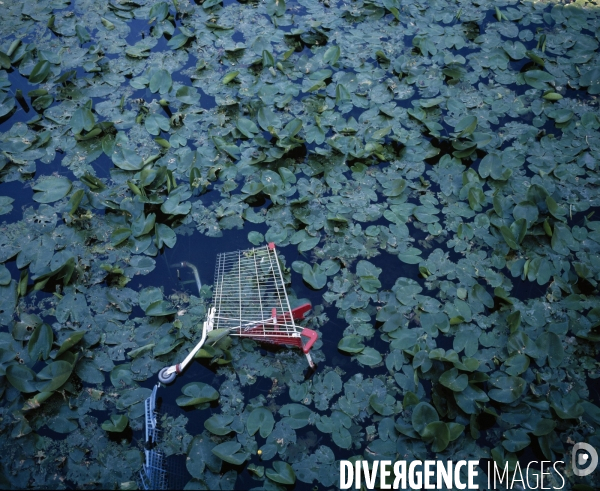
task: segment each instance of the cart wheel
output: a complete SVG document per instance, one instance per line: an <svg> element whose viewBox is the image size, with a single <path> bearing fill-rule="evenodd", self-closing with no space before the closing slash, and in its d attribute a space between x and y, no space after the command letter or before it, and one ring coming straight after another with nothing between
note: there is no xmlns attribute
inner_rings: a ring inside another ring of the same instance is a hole
<svg viewBox="0 0 600 491"><path fill-rule="evenodd" d="M159 381L164 384L171 384L176 378L178 373L174 372L169 374L166 372L168 371L170 367L165 367L159 371L158 377Z"/></svg>

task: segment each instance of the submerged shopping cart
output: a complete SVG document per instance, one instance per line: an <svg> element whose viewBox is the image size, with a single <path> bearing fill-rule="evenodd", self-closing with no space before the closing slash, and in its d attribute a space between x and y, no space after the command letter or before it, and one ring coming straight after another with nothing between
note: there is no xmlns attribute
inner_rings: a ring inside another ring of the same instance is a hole
<svg viewBox="0 0 600 491"><path fill-rule="evenodd" d="M242 251L222 253L217 256L213 294L213 304L203 325L202 336L200 341L181 363L163 368L159 373L160 382L166 384L173 382L195 356L205 343L208 333L214 329L226 329L230 335L248 337L262 342L299 347L303 350L310 366L314 369L314 364L310 355L310 350L318 338L318 334L313 330L296 326L294 321L302 320L311 307L310 302L291 309L274 243L270 243L266 246ZM180 266L188 266L193 270L199 290L201 286L195 266L184 262ZM307 337L306 344L302 338Z"/></svg>
<svg viewBox="0 0 600 491"><path fill-rule="evenodd" d="M145 462L140 470L138 483L140 488L146 490L157 490L182 489L189 476L185 470L185 456L175 454L167 456L160 446L165 418L170 415L175 417L171 410L163 404L162 398L157 400L158 383L145 401L145 435L144 448Z"/></svg>

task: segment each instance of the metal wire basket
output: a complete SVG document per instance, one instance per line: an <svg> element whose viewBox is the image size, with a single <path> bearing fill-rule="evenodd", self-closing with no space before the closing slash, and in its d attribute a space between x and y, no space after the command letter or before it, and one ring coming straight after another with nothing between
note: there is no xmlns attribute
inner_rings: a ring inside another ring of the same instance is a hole
<svg viewBox="0 0 600 491"><path fill-rule="evenodd" d="M159 386L155 385L151 394L145 401L145 461L140 472L139 486L145 490L157 490L182 489L185 483L186 473L183 469L183 456L177 455L166 456L159 446L162 430L160 424L161 417L168 412L166 407L157 407L157 391Z"/></svg>
<svg viewBox="0 0 600 491"><path fill-rule="evenodd" d="M155 385L151 395L145 401L145 462L140 473L141 486L146 490L164 490L168 489L167 475L164 456L163 452L156 448L159 441L159 436L160 430L158 424L158 413L156 410L156 396L158 385Z"/></svg>

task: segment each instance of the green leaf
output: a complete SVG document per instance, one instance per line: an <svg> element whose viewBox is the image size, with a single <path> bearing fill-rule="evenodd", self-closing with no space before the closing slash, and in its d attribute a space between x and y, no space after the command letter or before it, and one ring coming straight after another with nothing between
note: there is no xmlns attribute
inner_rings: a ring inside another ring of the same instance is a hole
<svg viewBox="0 0 600 491"><path fill-rule="evenodd" d="M157 223L155 226L156 242L157 248L160 249L165 245L170 248L174 248L177 238L175 232L168 226L164 224Z"/></svg>
<svg viewBox="0 0 600 491"><path fill-rule="evenodd" d="M151 350L155 345L155 343L150 343L138 348L132 350L127 354L130 358L134 359Z"/></svg>
<svg viewBox="0 0 600 491"><path fill-rule="evenodd" d="M554 77L548 73L540 70L531 70L524 73L523 76L524 81L529 85L537 89L547 90L551 88L550 83L554 81Z"/></svg>
<svg viewBox="0 0 600 491"><path fill-rule="evenodd" d="M70 207L69 214L73 217L75 213L79 207L84 196L85 196L85 192L84 189L79 189L73 193L69 201L69 209Z"/></svg>
<svg viewBox="0 0 600 491"><path fill-rule="evenodd" d="M418 433L422 435L427 425L434 422L439 421L439 417L437 412L434 407L429 404L425 402L421 402L413 409L412 418L412 423L413 427Z"/></svg>
<svg viewBox="0 0 600 491"><path fill-rule="evenodd" d="M571 249L576 250L578 249L571 232L568 226L560 222L556 222L554 225L554 229L551 240L551 245L553 250L562 255L567 256L570 252Z"/></svg>
<svg viewBox="0 0 600 491"><path fill-rule="evenodd" d="M422 437L425 442L432 443L432 452L442 452L448 445L450 441L450 433L447 423L440 421L434 421L426 425L421 434Z"/></svg>
<svg viewBox="0 0 600 491"><path fill-rule="evenodd" d="M223 76L222 83L225 85L229 83L233 80L238 76L240 72L238 71L234 71L229 73L224 77Z"/></svg>
<svg viewBox="0 0 600 491"><path fill-rule="evenodd" d="M311 237L306 239L302 241L298 244L298 251L301 252L305 252L313 249L320 241L320 236L316 236L318 237Z"/></svg>
<svg viewBox="0 0 600 491"><path fill-rule="evenodd" d="M304 405L292 403L282 406L279 412L283 416L283 421L293 429L299 429L304 427L309 424L309 419L312 415L312 411Z"/></svg>
<svg viewBox="0 0 600 491"><path fill-rule="evenodd" d="M91 40L91 38L87 30L84 26L77 24L75 27L76 34L78 38L80 44L83 44Z"/></svg>
<svg viewBox="0 0 600 491"><path fill-rule="evenodd" d="M510 452L517 452L525 448L531 444L531 440L526 431L521 428L516 429L511 429L507 431L503 434L504 439L502 442L503 447Z"/></svg>
<svg viewBox="0 0 600 491"><path fill-rule="evenodd" d="M519 246L516 241L515 237L512 232L511 229L504 225L500 227L500 231L505 241L509 246L511 249L518 250Z"/></svg>
<svg viewBox="0 0 600 491"><path fill-rule="evenodd" d="M182 392L184 395L180 396L176 399L176 403L180 406L184 407L188 406L192 406L219 399L219 392L209 385L201 382L191 382L182 387Z"/></svg>
<svg viewBox="0 0 600 491"><path fill-rule="evenodd" d="M492 297L483 286L478 283L476 283L473 287L471 291L471 298L480 302L487 307L491 309L494 305L494 301Z"/></svg>
<svg viewBox="0 0 600 491"><path fill-rule="evenodd" d="M466 116L460 120L454 128L457 133L459 133L458 137L464 137L472 134L475 130L477 126L478 121L476 116Z"/></svg>
<svg viewBox="0 0 600 491"><path fill-rule="evenodd" d="M26 401L22 409L23 413L30 410L40 408L42 402L43 402L52 396L55 392L41 392Z"/></svg>
<svg viewBox="0 0 600 491"><path fill-rule="evenodd" d="M77 135L81 133L82 130L90 131L94 126L96 122L95 117L92 111L87 107L80 107L74 111L70 121L71 126L73 133Z"/></svg>
<svg viewBox="0 0 600 491"><path fill-rule="evenodd" d="M123 228L118 228L113 231L111 235L111 246L115 247L121 244L127 240L131 236L132 232L130 228L125 228L121 227Z"/></svg>
<svg viewBox="0 0 600 491"><path fill-rule="evenodd" d="M385 196L394 197L401 195L404 191L406 189L407 183L405 179L400 178L398 179L394 179L388 182L384 183L384 189L383 193Z"/></svg>
<svg viewBox="0 0 600 491"><path fill-rule="evenodd" d="M54 336L52 328L48 324L44 323L37 326L31 336L28 343L28 352L31 359L37 362L40 358L46 360L48 357L54 340Z"/></svg>
<svg viewBox="0 0 600 491"><path fill-rule="evenodd" d="M339 350L347 353L354 354L359 353L365 349L365 346L362 342L363 339L362 336L356 335L349 335L344 337L339 341L338 346Z"/></svg>
<svg viewBox="0 0 600 491"><path fill-rule="evenodd" d="M158 23L166 19L169 14L169 4L165 2L159 2L152 5L149 12L149 16L150 20Z"/></svg>
<svg viewBox="0 0 600 491"><path fill-rule="evenodd" d="M535 223L538 218L538 210L537 206L534 202L530 201L523 201L515 206L513 210L513 215L516 220L521 219L525 219L527 223L527 228L529 228Z"/></svg>
<svg viewBox="0 0 600 491"><path fill-rule="evenodd" d="M33 195L33 200L39 203L51 203L59 200L65 197L71 189L71 181L65 177L52 176L48 178L38 182L33 188L34 191L38 191Z"/></svg>
<svg viewBox="0 0 600 491"><path fill-rule="evenodd" d="M455 392L461 392L467 387L468 383L468 376L465 374L460 374L456 368L453 368L443 373L440 377L439 382L446 387Z"/></svg>
<svg viewBox="0 0 600 491"><path fill-rule="evenodd" d="M369 366L373 366L377 365L382 362L382 357L380 353L375 349L371 347L366 347L355 357L361 364Z"/></svg>
<svg viewBox="0 0 600 491"><path fill-rule="evenodd" d="M414 247L410 247L402 253L398 254L399 260L407 264L417 264L425 260L421 256L422 251Z"/></svg>
<svg viewBox="0 0 600 491"><path fill-rule="evenodd" d="M527 384L522 378L513 376L497 376L490 379L490 383L497 387L488 391L489 398L502 403L511 403L517 400L523 393Z"/></svg>
<svg viewBox="0 0 600 491"><path fill-rule="evenodd" d="M182 33L178 33L178 34L174 36L168 41L167 46L174 50L176 50L182 47L187 43L190 38L184 34Z"/></svg>
<svg viewBox="0 0 600 491"><path fill-rule="evenodd" d="M11 61L9 57L3 52L0 51L0 68L5 69L10 69L11 65Z"/></svg>
<svg viewBox="0 0 600 491"><path fill-rule="evenodd" d="M307 265L303 268L302 274L303 280L308 284L314 289L317 290L322 289L326 285L327 281L327 276L318 264L314 264L312 268Z"/></svg>
<svg viewBox="0 0 600 491"><path fill-rule="evenodd" d="M563 345L559 336L552 332L544 332L537 338L536 343L541 357L537 361L542 364L547 357L549 367L554 369L560 366L565 357L565 353Z"/></svg>
<svg viewBox="0 0 600 491"><path fill-rule="evenodd" d="M265 438L269 436L273 430L275 422L272 412L265 408L260 407L253 410L248 417L246 423L246 427L250 436L253 436L259 429L261 437Z"/></svg>
<svg viewBox="0 0 600 491"><path fill-rule="evenodd" d="M221 436L226 435L234 430L229 426L233 421L235 416L229 415L219 414L215 414L211 416L211 417L204 421L204 426L207 430L216 435Z"/></svg>
<svg viewBox="0 0 600 491"><path fill-rule="evenodd" d="M146 117L144 121L144 125L146 130L150 134L154 136L160 135L161 131L169 131L170 127L169 119L159 114L153 113L149 113Z"/></svg>
<svg viewBox="0 0 600 491"><path fill-rule="evenodd" d="M549 116L554 119L556 124L562 124L566 123L571 120L574 114L573 110L567 109L559 109L549 112Z"/></svg>
<svg viewBox="0 0 600 491"><path fill-rule="evenodd" d="M110 432L114 432L119 433L123 431L127 427L129 420L127 415L118 415L114 414L110 416L110 420L103 422L101 426L103 430Z"/></svg>
<svg viewBox="0 0 600 491"><path fill-rule="evenodd" d="M42 60L37 63L32 70L29 76L29 82L33 84L42 83L47 77L49 75L51 66L49 62L45 60Z"/></svg>
<svg viewBox="0 0 600 491"><path fill-rule="evenodd" d="M11 212L13 208L12 204L14 201L14 199L6 196L0 196L0 215L6 214Z"/></svg>
<svg viewBox="0 0 600 491"><path fill-rule="evenodd" d="M101 17L101 22L106 29L110 31L111 30L115 29L115 27L114 23L110 22L110 21L103 17Z"/></svg>
<svg viewBox="0 0 600 491"><path fill-rule="evenodd" d="M140 170L144 166L143 159L133 149L126 147L115 147L115 151L111 156L114 164L118 167L124 170L131 171L135 171Z"/></svg>
<svg viewBox="0 0 600 491"><path fill-rule="evenodd" d="M197 104L200 100L200 95L196 88L187 86L182 86L177 89L176 98L185 104L191 104L189 105Z"/></svg>
<svg viewBox="0 0 600 491"><path fill-rule="evenodd" d="M203 480L205 468L207 468L213 472L219 472L223 463L211 450L216 446L205 433L194 437L191 443L187 454L186 465L188 471L192 477Z"/></svg>
<svg viewBox="0 0 600 491"><path fill-rule="evenodd" d="M117 388L122 388L120 387L135 385L135 383L133 380L133 374L130 369L132 364L126 363L124 364L118 365L113 368L110 373L110 377L112 385Z"/></svg>
<svg viewBox="0 0 600 491"><path fill-rule="evenodd" d="M593 95L600 94L600 68L596 67L592 67L586 72L581 75L579 82L581 86L587 87L588 93Z"/></svg>
<svg viewBox="0 0 600 491"><path fill-rule="evenodd" d="M173 307L171 303L163 300L159 300L151 304L146 308L145 313L148 316L162 316L171 315L177 312Z"/></svg>
<svg viewBox="0 0 600 491"><path fill-rule="evenodd" d="M164 69L156 70L150 79L149 84L149 88L152 93L158 92L162 95L168 93L172 86L172 79L170 73Z"/></svg>
<svg viewBox="0 0 600 491"><path fill-rule="evenodd" d="M248 241L253 244L253 245L258 246L264 243L265 239L263 234L259 232L254 231L250 231L248 235Z"/></svg>
<svg viewBox="0 0 600 491"><path fill-rule="evenodd" d="M271 480L278 483L285 485L293 485L296 481L296 477L294 472L291 466L285 462L279 461L273 461L273 469L266 469L266 476Z"/></svg>
<svg viewBox="0 0 600 491"><path fill-rule="evenodd" d="M323 59L324 63L327 63L331 65L335 65L337 62L341 54L340 47L336 45L333 45L328 48L325 52Z"/></svg>
<svg viewBox="0 0 600 491"><path fill-rule="evenodd" d="M59 349L54 358L58 358L69 349L74 346L82 339L86 332L87 331L77 331L73 332L70 336L63 341Z"/></svg>
<svg viewBox="0 0 600 491"><path fill-rule="evenodd" d="M509 328L511 333L515 332L518 328L520 324L521 320L521 315L520 311L515 311L510 314L507 318L507 324Z"/></svg>
<svg viewBox="0 0 600 491"><path fill-rule="evenodd" d="M244 463L250 454L239 452L241 448L241 444L237 442L233 441L228 441L212 448L212 453L224 461L230 463L234 465L240 465Z"/></svg>
<svg viewBox="0 0 600 491"><path fill-rule="evenodd" d="M37 378L43 382L38 384L38 390L49 392L59 389L69 378L74 367L66 361L60 360L51 363L45 367L37 374Z"/></svg>
<svg viewBox="0 0 600 491"><path fill-rule="evenodd" d="M449 331L450 327L449 319L447 315L443 312L436 313L423 313L420 318L421 322L421 326L431 335L437 335L438 330L445 333Z"/></svg>
<svg viewBox="0 0 600 491"><path fill-rule="evenodd" d="M454 398L459 407L467 414L475 414L479 412L479 405L476 403L481 403L489 401L489 398L484 391L475 385L470 384L461 392L454 392Z"/></svg>
<svg viewBox="0 0 600 491"><path fill-rule="evenodd" d="M0 286L5 286L10 284L12 278L9 270L2 264L0 264Z"/></svg>
<svg viewBox="0 0 600 491"><path fill-rule="evenodd" d="M259 125L266 131L269 131L269 127L279 128L280 124L279 118L276 115L268 106L264 106L259 109L257 117Z"/></svg>
<svg viewBox="0 0 600 491"><path fill-rule="evenodd" d="M242 134L248 138L253 138L255 134L259 133L260 131L256 124L252 121L246 118L240 117L237 121L237 128Z"/></svg>
<svg viewBox="0 0 600 491"><path fill-rule="evenodd" d="M510 57L514 60L520 60L525 57L527 50L525 46L519 41L515 41L514 43L510 41L504 41L503 48Z"/></svg>
<svg viewBox="0 0 600 491"><path fill-rule="evenodd" d="M36 392L37 390L35 383L36 374L28 367L24 365L13 363L6 368L6 376L11 385L16 388L20 392L27 393Z"/></svg>

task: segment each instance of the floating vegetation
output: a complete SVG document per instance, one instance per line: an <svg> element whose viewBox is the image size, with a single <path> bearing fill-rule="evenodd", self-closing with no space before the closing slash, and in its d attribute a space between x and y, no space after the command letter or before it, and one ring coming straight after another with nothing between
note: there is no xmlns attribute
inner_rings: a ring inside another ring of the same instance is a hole
<svg viewBox="0 0 600 491"><path fill-rule="evenodd" d="M247 237L229 251L274 242L289 260L282 272L287 283L296 274L290 302L309 296L314 311L305 324L320 333L312 353L319 370L307 380L302 353L288 349L260 351L255 340L221 337L197 353L206 379L187 378L172 397L182 415L165 419L157 455L185 455L190 489L337 487L338 459L491 459L512 472L529 451L539 460L562 461L569 485L598 487L598 476L575 477L569 456L574 443L584 441L600 449L598 397L593 385L598 377L600 237L598 178L600 151L599 2L473 1L420 3L408 0L270 0L255 2L125 0L101 2L59 0L30 2L3 1L0 33L0 447L0 484L16 488L135 488L144 462L144 407L157 373L197 343L211 298L211 285L172 293L162 282L162 255L179 254L178 241L192 233L200 254L212 238ZM559 488L561 478L553 471L548 478Z"/></svg>

